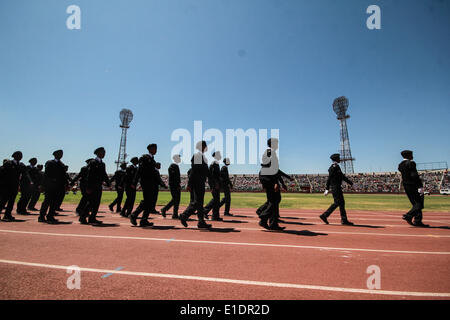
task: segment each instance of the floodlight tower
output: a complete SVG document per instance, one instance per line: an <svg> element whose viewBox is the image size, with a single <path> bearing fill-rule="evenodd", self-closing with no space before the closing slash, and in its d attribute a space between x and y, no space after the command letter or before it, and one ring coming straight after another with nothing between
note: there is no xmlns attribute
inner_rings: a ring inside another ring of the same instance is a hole
<svg viewBox="0 0 450 320"><path fill-rule="evenodd" d="M126 158L127 156L126 151L127 129L129 129L129 126L133 118L133 114L131 110L127 109L122 109L120 113L120 117L121 123L120 127L122 128L122 132L119 151L118 160L116 161L117 167L117 171L121 163L126 163Z"/></svg>
<svg viewBox="0 0 450 320"><path fill-rule="evenodd" d="M349 101L346 97L342 96L343 97L336 98L333 103L333 110L337 115L337 119L340 120L340 133L341 147L340 151L342 167L344 173L354 173L353 162L356 159L352 158L350 145L346 120L351 117L346 113L349 105Z"/></svg>

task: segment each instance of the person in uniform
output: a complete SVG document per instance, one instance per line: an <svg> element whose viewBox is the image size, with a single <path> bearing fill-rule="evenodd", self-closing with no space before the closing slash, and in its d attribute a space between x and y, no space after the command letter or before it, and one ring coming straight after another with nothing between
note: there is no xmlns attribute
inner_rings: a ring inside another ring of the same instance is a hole
<svg viewBox="0 0 450 320"><path fill-rule="evenodd" d="M117 197L116 198L109 206L110 211L114 213L114 206L117 205L116 212L119 213L122 211L121 207L124 191L124 181L126 173L126 167L127 169L126 163L122 163L120 166L121 170L117 170L111 179L111 184L114 180L115 182L115 189L117 193Z"/></svg>
<svg viewBox="0 0 450 320"><path fill-rule="evenodd" d="M4 162L1 174L2 175L0 187L2 189L0 192L0 215L4 208L5 212L2 220L8 222L16 220L12 215L12 211L14 206L15 200L18 193L20 181L23 176L30 181L31 180L24 164L20 162L23 157L22 151L15 151L12 156L13 160L11 160Z"/></svg>
<svg viewBox="0 0 450 320"><path fill-rule="evenodd" d="M86 165L81 168L79 173L72 179L71 185L73 186L78 180L79 182L79 188L81 192L82 196L76 209L76 214L79 216L84 208L86 207L88 198L86 191L87 187L88 165L91 161L95 160L91 158L85 161Z"/></svg>
<svg viewBox="0 0 450 320"><path fill-rule="evenodd" d="M205 141L201 141L197 143L196 147L198 151L191 159L191 170L188 179L188 189L193 191L193 198L183 213L179 215L180 222L184 227L188 226L187 222L190 216L196 212L198 217L198 228L211 228L211 225L206 223L204 219L204 210L203 206L204 202L205 187L205 183L209 173L207 161L203 153L207 151L207 145Z"/></svg>
<svg viewBox="0 0 450 320"><path fill-rule="evenodd" d="M181 158L179 154L172 156L174 162L170 165L168 169L169 181L169 187L171 194L172 198L170 202L166 206L161 209L161 214L165 217L168 210L173 206L173 210L172 219L178 219L178 211L180 202L181 194L181 178L180 174L179 163L181 162Z"/></svg>
<svg viewBox="0 0 450 320"><path fill-rule="evenodd" d="M212 154L214 160L209 168L208 182L211 190L212 198L209 203L205 206L204 211L205 218L208 218L208 214L212 209L212 221L223 221L219 214L220 204L220 192L221 186L220 181L221 183L220 167L219 162L222 158L220 151L217 151Z"/></svg>
<svg viewBox="0 0 450 320"><path fill-rule="evenodd" d="M137 157L133 157L130 161L131 165L127 167L124 179L124 186L127 198L121 212L121 216L125 217L129 217L133 210L134 203L136 198L136 188L132 188L134 178L135 178L138 168L139 159Z"/></svg>
<svg viewBox="0 0 450 320"><path fill-rule="evenodd" d="M223 161L224 164L220 170L220 184L222 188L224 195L224 197L219 204L219 208L225 205L224 214L224 216L233 216L230 212L231 198L231 190L233 187L233 185L230 179L228 169L229 164L230 166L230 162L229 158L225 158Z"/></svg>
<svg viewBox="0 0 450 320"><path fill-rule="evenodd" d="M95 150L94 153L97 157L95 159L89 162L88 166L86 190L87 198L87 203L85 207L81 212L79 220L81 224L102 224L102 222L96 219L96 218L101 201L103 186L102 188L104 182L110 188L110 182L108 176L106 172L106 167L103 161L106 154L105 148L101 147Z"/></svg>
<svg viewBox="0 0 450 320"><path fill-rule="evenodd" d="M352 222L348 221L346 212L345 207L345 202L343 193L342 188L342 182L344 181L352 186L353 186L353 182L348 179L342 172L339 165L340 161L340 154L334 154L329 157L333 162L329 169L329 176L327 182L326 189L323 195L327 196L329 192L330 188L334 198L334 202L327 211L320 215L321 220L328 224L327 218L331 215L334 210L339 207L341 216L341 225L354 225Z"/></svg>
<svg viewBox="0 0 450 320"><path fill-rule="evenodd" d="M267 199L266 204L262 205L259 215L260 220L259 225L268 230L283 230L286 228L279 226L279 204L281 200L280 181L280 177L283 172L279 168L279 161L276 152L279 142L277 138L270 138L267 143L268 148L263 155L261 163L261 169L259 173L259 178L264 190L265 190Z"/></svg>
<svg viewBox="0 0 450 320"><path fill-rule="evenodd" d="M143 201L144 212L139 225L142 227L153 226L153 223L148 222L149 214L156 211L155 208L158 194L159 182L158 174L156 168L156 163L154 156L157 152L157 144L151 144L146 147L149 153L142 156L139 160L139 167L135 176L132 187L135 188L140 180L144 198ZM130 221L132 225L137 226L137 220L138 215L133 212L130 216Z"/></svg>
<svg viewBox="0 0 450 320"><path fill-rule="evenodd" d="M62 212L65 210L61 208L64 201L65 196L68 191L71 184L72 184L72 180L68 172L69 167L66 164L65 167L66 176L65 185L65 192L60 194L60 198L59 196L56 212L56 215L58 215L58 212Z"/></svg>
<svg viewBox="0 0 450 320"><path fill-rule="evenodd" d="M404 220L411 225L419 227L430 227L422 223L422 210L424 207L424 193L423 184L417 171L416 164L413 160L413 151L405 150L401 152L403 160L399 165L398 170L400 171L402 178L402 183L404 187L407 196L412 205L412 209L403 216Z"/></svg>
<svg viewBox="0 0 450 320"><path fill-rule="evenodd" d="M63 194L65 193L67 184L66 169L64 164L61 160L63 156L63 150L58 150L53 153L54 159L46 162L45 167L43 186L45 195L44 200L41 206L38 222L44 223L46 222L51 224L59 222L54 217L56 214L56 210L59 205L59 202Z"/></svg>
<svg viewBox="0 0 450 320"><path fill-rule="evenodd" d="M156 205L159 193L159 189L160 187L166 189L168 188L164 181L163 180L160 173L161 165L160 161L155 164L156 172L157 170L158 182L158 187L156 191L156 196L155 207ZM155 208L153 208L153 212L154 212L158 213ZM161 215L165 218L166 217L165 213Z"/></svg>
<svg viewBox="0 0 450 320"><path fill-rule="evenodd" d="M43 169L43 165L39 164L36 167L36 169L35 176L30 178L33 180L34 186L29 204L28 205L28 210L31 211L39 211L36 207L36 205L40 197L42 188L43 188L44 174Z"/></svg>
<svg viewBox="0 0 450 320"><path fill-rule="evenodd" d="M19 200L17 204L17 214L24 215L29 215L29 212L27 210L28 204L30 201L36 185L35 183L37 170L36 166L37 162L37 158L31 158L29 161L30 165L26 166L26 170L28 174L29 180L26 175L22 175L20 182L20 187L21 195Z"/></svg>

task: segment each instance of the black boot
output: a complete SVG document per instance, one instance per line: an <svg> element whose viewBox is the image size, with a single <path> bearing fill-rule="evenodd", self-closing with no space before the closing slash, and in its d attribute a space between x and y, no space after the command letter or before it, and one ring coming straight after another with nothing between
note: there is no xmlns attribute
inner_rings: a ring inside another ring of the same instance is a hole
<svg viewBox="0 0 450 320"><path fill-rule="evenodd" d="M328 225L329 223L327 219L327 217L322 214L322 215L319 216L319 217L324 223Z"/></svg>

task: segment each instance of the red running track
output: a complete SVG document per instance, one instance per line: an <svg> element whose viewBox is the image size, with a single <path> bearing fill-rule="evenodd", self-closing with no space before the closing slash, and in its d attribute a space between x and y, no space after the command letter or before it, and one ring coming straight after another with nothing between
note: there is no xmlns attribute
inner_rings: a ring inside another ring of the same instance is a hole
<svg viewBox="0 0 450 320"><path fill-rule="evenodd" d="M450 213L425 213L425 220L432 228L415 228L405 223L401 218L402 213L350 211L348 217L356 226L343 226L339 224L339 213L334 213L330 219L330 225L323 225L315 210L281 210L285 232L272 232L261 229L253 209L235 209L232 217L225 217L225 222L213 222L212 230L197 230L195 221L189 221L189 228L184 228L179 221L157 215L152 216L155 227L142 228L130 226L129 220L109 212L106 206L102 206L99 219L104 221L105 226L86 226L78 223L73 206L68 205L58 219L68 224L52 225L37 223L37 215L15 217L24 221L0 223L0 273L6 276L0 277L0 299L149 299L153 300L186 299L190 300L239 299L297 300L306 299L450 299ZM370 265L379 266L381 274L381 289L368 289L367 280L370 275L366 271ZM67 281L71 274L67 273L67 266L81 267L80 289L67 289Z"/></svg>

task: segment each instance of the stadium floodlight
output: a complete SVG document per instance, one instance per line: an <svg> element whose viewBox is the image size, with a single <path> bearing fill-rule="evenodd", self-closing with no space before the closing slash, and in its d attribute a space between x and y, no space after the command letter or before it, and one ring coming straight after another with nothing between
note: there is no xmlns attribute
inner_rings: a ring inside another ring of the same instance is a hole
<svg viewBox="0 0 450 320"><path fill-rule="evenodd" d="M353 161L355 160L352 156L350 145L347 125L346 120L351 117L346 113L349 105L349 101L346 97L342 96L335 99L333 103L333 110L337 115L337 119L340 120L340 136L341 146L340 151L341 157L341 161L344 173L354 173Z"/></svg>
<svg viewBox="0 0 450 320"><path fill-rule="evenodd" d="M118 160L116 162L117 166L117 170L122 163L126 163L127 154L126 153L126 149L127 131L131 122L133 119L133 114L131 110L127 109L122 109L120 113L120 117L122 132L119 150Z"/></svg>

